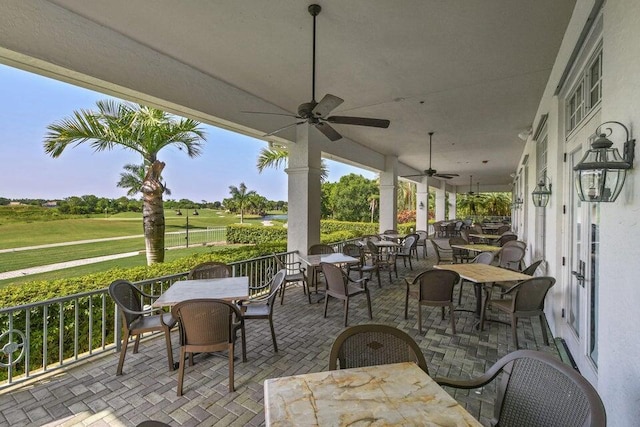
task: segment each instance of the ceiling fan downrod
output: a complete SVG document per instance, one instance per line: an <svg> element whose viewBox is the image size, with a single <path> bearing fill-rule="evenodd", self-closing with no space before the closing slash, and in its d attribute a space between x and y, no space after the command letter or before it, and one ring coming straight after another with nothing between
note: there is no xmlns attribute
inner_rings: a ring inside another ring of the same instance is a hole
<svg viewBox="0 0 640 427"><path fill-rule="evenodd" d="M312 55L312 103L316 105L315 90L316 68L316 18L321 10L321 6L316 4L311 4L308 8L309 13L313 16L313 32Z"/></svg>

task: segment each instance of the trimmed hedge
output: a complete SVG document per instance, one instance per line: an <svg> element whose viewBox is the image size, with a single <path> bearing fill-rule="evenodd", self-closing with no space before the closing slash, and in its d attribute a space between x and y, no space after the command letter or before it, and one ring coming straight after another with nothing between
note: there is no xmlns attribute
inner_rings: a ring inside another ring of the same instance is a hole
<svg viewBox="0 0 640 427"><path fill-rule="evenodd" d="M121 268L114 268L98 273L74 278L49 281L36 281L15 285L10 285L0 289L0 307L9 307L38 302L59 297L106 288L112 281L123 278L132 282L189 271L194 266L202 262L213 261L228 263L235 262L286 251L286 243L280 242L243 247L227 248L213 252L192 255L170 262L156 264L125 269Z"/></svg>

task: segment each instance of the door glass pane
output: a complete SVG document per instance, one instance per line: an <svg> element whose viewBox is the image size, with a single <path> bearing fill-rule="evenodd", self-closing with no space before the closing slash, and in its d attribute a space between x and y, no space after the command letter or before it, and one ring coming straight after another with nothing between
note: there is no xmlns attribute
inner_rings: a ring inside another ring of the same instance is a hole
<svg viewBox="0 0 640 427"><path fill-rule="evenodd" d="M571 216L573 227L572 226L571 266L572 271L577 272L581 272L581 261L580 259L582 247L582 224L583 220L582 215L581 203L574 190L570 192L571 204ZM569 304L568 323L574 331L577 336L580 336L580 327L581 283L576 276L572 274L570 280L571 282L569 290ZM572 152L572 162L575 166L580 159L581 155L581 151Z"/></svg>
<svg viewBox="0 0 640 427"><path fill-rule="evenodd" d="M591 207L590 264L590 295L591 297L589 319L590 323L589 342L589 356L597 367L598 355L597 339L598 335L598 297L599 275L599 203L593 203Z"/></svg>

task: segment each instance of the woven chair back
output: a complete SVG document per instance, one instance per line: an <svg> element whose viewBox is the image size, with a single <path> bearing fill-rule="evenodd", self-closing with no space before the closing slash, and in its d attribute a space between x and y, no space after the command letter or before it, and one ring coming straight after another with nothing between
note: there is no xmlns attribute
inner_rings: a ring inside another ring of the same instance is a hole
<svg viewBox="0 0 640 427"><path fill-rule="evenodd" d="M308 253L310 255L315 255L330 254L335 253L334 249L330 246L325 244L315 244L310 247Z"/></svg>
<svg viewBox="0 0 640 427"><path fill-rule="evenodd" d="M460 279L459 273L448 270L433 269L423 272L414 279L414 283L419 282L419 300L433 302L447 302L452 301L454 287Z"/></svg>
<svg viewBox="0 0 640 427"><path fill-rule="evenodd" d="M554 277L533 277L535 278L528 279L518 284L517 292L514 297L514 311L518 312L541 311L544 307L544 300L550 288L554 285L555 281Z"/></svg>
<svg viewBox="0 0 640 427"><path fill-rule="evenodd" d="M193 280L204 279L221 278L232 277L232 270L231 266L223 263L211 261L200 264L191 269L188 275L188 279Z"/></svg>
<svg viewBox="0 0 640 427"><path fill-rule="evenodd" d="M406 362L414 362L428 374L428 369L424 355L414 340L406 333L392 326L375 324L364 324L348 328L339 335L334 342L330 353L329 368L330 370L381 365L386 364Z"/></svg>
<svg viewBox="0 0 640 427"><path fill-rule="evenodd" d="M138 289L130 282L125 280L117 280L109 285L109 293L111 297L118 306L133 311L142 311L141 299L142 295ZM120 310L125 321L127 329L130 329L130 325L137 319L141 317L141 315L128 313L123 310Z"/></svg>

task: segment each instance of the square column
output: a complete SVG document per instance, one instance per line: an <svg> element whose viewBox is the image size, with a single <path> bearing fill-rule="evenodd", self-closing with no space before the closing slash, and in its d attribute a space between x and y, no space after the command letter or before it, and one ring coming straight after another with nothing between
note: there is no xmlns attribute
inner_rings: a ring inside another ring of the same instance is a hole
<svg viewBox="0 0 640 427"><path fill-rule="evenodd" d="M446 199L445 192L446 194L445 187L445 183L439 180L439 185L435 189L435 221L445 221L445 207Z"/></svg>
<svg viewBox="0 0 640 427"><path fill-rule="evenodd" d="M429 204L428 202L429 196L428 177L423 177L421 182L416 184L416 230L421 230L428 231Z"/></svg>
<svg viewBox="0 0 640 427"><path fill-rule="evenodd" d="M379 212L380 216L379 227L379 232L389 229L397 229L397 167L398 161L396 156L387 156L385 159L385 170L380 173L380 197Z"/></svg>
<svg viewBox="0 0 640 427"><path fill-rule="evenodd" d="M321 193L321 152L318 145L311 140L309 133L310 125L304 124L296 127L296 143L288 145L288 166L285 171L288 175L288 216L287 251L297 251L306 256L309 246L320 242Z"/></svg>
<svg viewBox="0 0 640 427"><path fill-rule="evenodd" d="M457 211L456 212L457 198L457 194L454 189L454 191L449 192L448 202L449 206L448 215L448 219L451 220L456 219Z"/></svg>

